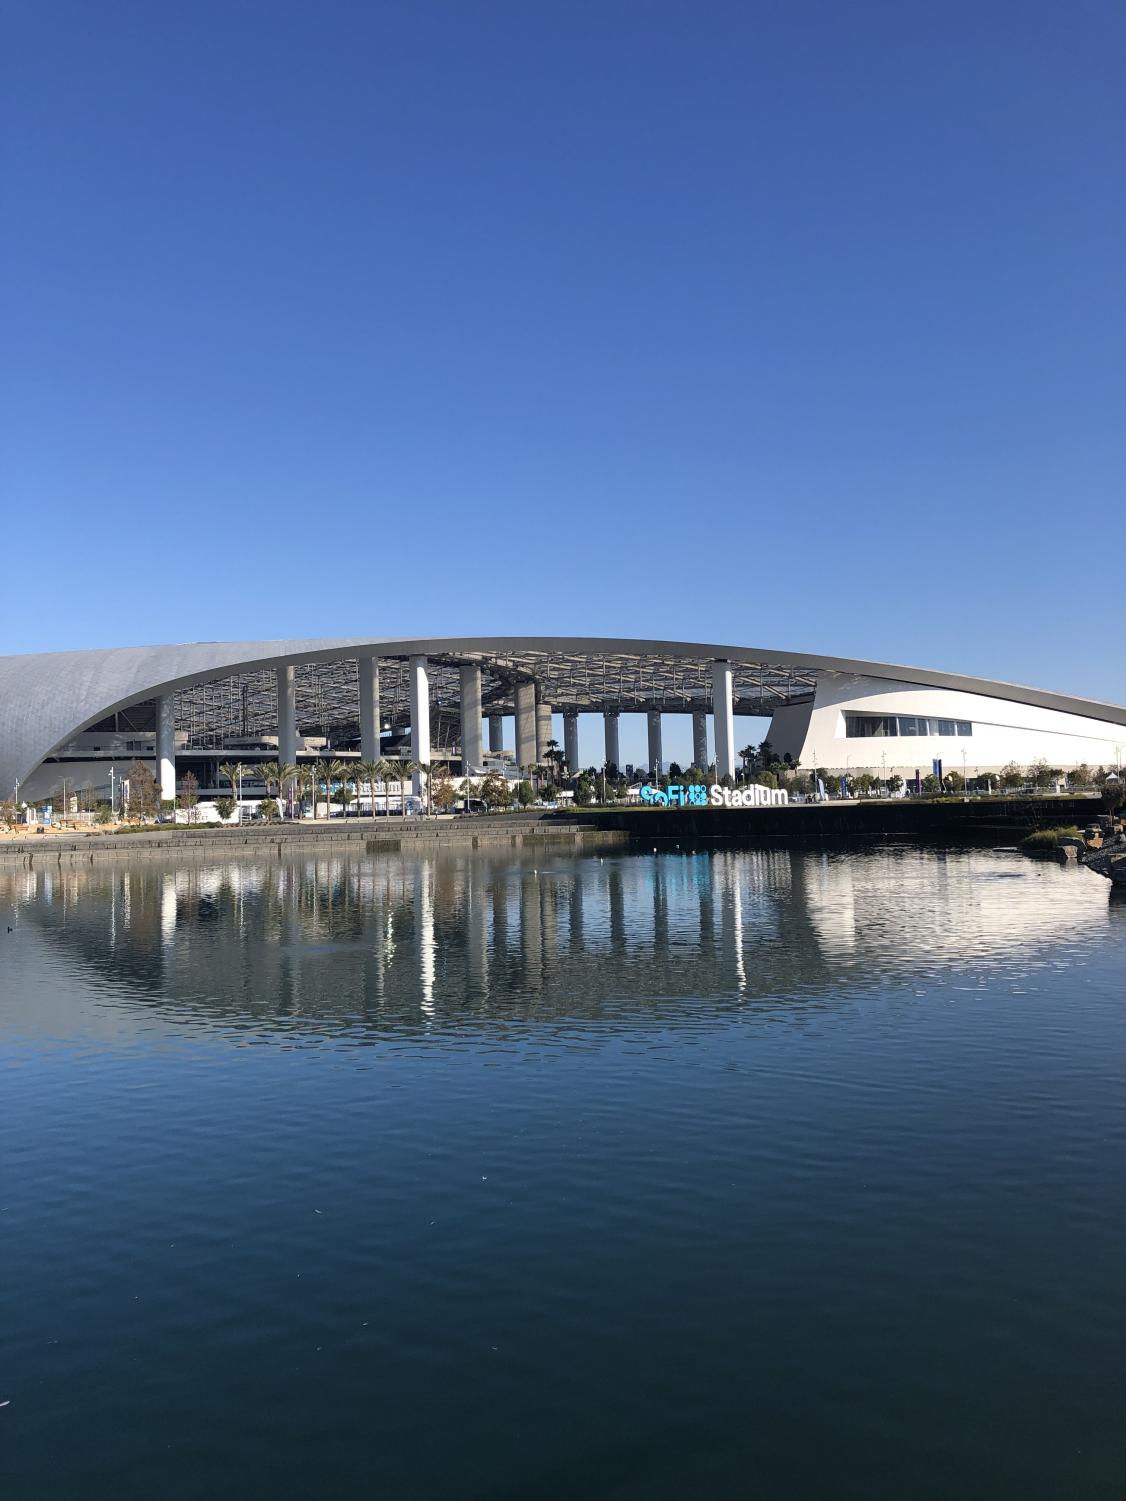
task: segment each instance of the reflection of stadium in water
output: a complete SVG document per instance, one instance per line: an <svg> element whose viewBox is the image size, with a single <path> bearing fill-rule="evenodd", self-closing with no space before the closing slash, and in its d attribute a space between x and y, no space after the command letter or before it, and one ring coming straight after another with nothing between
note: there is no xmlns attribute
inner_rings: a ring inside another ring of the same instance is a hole
<svg viewBox="0 0 1126 1501"><path fill-rule="evenodd" d="M414 1026L502 1028L527 1020L596 1023L607 1004L619 1024L632 1011L679 1026L699 1018L701 1000L714 1013L769 999L800 1007L872 985L940 981L961 967L1030 953L1107 918L1105 891L1083 873L1035 865L1010 855L901 848L850 854L744 851L537 858L453 853L430 857L326 855L257 863L249 859L163 870L158 864L21 872L0 884L7 899L121 993L188 1019L283 1032L353 1031L377 1035Z"/></svg>

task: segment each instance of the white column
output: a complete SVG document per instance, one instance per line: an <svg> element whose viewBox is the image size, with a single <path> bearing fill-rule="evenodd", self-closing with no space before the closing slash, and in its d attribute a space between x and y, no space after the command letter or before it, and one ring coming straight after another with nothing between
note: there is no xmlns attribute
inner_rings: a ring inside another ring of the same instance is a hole
<svg viewBox="0 0 1126 1501"><path fill-rule="evenodd" d="M613 765L617 769L621 771L619 737L619 717L617 711L604 711L605 763Z"/></svg>
<svg viewBox="0 0 1126 1501"><path fill-rule="evenodd" d="M520 682L515 685L514 695L515 705L515 746L517 766L521 768L535 763L537 754L536 735L536 701L535 684L531 682Z"/></svg>
<svg viewBox="0 0 1126 1501"><path fill-rule="evenodd" d="M162 801L174 800L176 795L174 708L176 702L172 694L157 699L156 759L157 765L157 780Z"/></svg>
<svg viewBox="0 0 1126 1501"><path fill-rule="evenodd" d="M503 715L496 713L492 713L488 716L489 738L489 752L499 752L503 750L504 746Z"/></svg>
<svg viewBox="0 0 1126 1501"><path fill-rule="evenodd" d="M700 770L706 770L708 763L707 734L707 720L706 711L701 710L692 712L693 753L693 765Z"/></svg>
<svg viewBox="0 0 1126 1501"><path fill-rule="evenodd" d="M460 670L460 691L462 766L463 775L481 770L484 758L482 730L481 672L478 665L461 665Z"/></svg>
<svg viewBox="0 0 1126 1501"><path fill-rule="evenodd" d="M536 727L537 761L545 762L548 743L553 738L552 717L552 707L550 703L540 701L537 690L536 715Z"/></svg>
<svg viewBox="0 0 1126 1501"><path fill-rule="evenodd" d="M409 658L409 690L411 725L411 759L422 764L428 770L431 757L430 734L430 708L427 658L421 654ZM415 772L413 778L413 791L418 797L422 794L423 778L428 772Z"/></svg>
<svg viewBox="0 0 1126 1501"><path fill-rule="evenodd" d="M297 763L296 735L295 668L290 665L276 669L278 720L278 760L283 765Z"/></svg>
<svg viewBox="0 0 1126 1501"><path fill-rule="evenodd" d="M649 768L655 776L660 776L663 770L662 757L662 727L660 710L649 710L647 716L648 746Z"/></svg>
<svg viewBox="0 0 1126 1501"><path fill-rule="evenodd" d="M373 657L359 657L358 662L360 740L361 744L361 758L366 761L377 761L380 755L380 687L378 659Z"/></svg>
<svg viewBox="0 0 1126 1501"><path fill-rule="evenodd" d="M732 697L733 677L731 665L726 662L714 662L713 667L713 705L716 770L717 777L734 776L735 768L734 730Z"/></svg>
<svg viewBox="0 0 1126 1501"><path fill-rule="evenodd" d="M568 768L572 775L578 772L579 766L578 715L574 712L568 712L563 715L564 741L564 753Z"/></svg>

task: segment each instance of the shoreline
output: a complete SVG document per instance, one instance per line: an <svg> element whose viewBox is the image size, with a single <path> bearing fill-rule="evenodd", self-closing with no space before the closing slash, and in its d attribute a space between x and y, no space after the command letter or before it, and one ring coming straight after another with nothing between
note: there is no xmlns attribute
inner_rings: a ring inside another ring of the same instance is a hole
<svg viewBox="0 0 1126 1501"><path fill-rule="evenodd" d="M1037 828L1066 822L1089 823L1101 810L1100 799L1055 796L999 800L871 800L752 808L664 809L621 807L445 818L412 818L383 827L383 820L299 821L225 827L157 826L139 833L33 834L0 841L0 869L84 865L139 856L195 860L249 854L290 854L318 848L352 849L364 854L426 852L451 848L515 848L544 843L579 845L589 843L659 846L670 842L763 844L773 847L844 847L904 839L966 844L1012 842Z"/></svg>

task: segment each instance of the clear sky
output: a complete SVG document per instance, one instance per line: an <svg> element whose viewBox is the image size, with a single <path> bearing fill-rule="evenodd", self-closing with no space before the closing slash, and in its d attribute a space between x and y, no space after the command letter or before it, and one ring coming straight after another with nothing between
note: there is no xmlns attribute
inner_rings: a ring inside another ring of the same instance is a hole
<svg viewBox="0 0 1126 1501"><path fill-rule="evenodd" d="M879 657L1126 701L1122 596L1096 586L1100 569L1123 576L1126 368L1126 9L1116 0L925 5L581 0L197 1L174 7L122 0L3 0L3 489L11 551L0 584L0 651L225 637L498 632L662 636Z"/></svg>

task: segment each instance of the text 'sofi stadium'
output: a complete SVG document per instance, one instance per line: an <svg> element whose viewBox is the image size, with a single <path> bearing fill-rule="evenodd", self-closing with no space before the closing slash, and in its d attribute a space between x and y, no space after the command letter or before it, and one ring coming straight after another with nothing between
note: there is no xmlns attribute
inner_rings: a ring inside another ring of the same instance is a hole
<svg viewBox="0 0 1126 1501"><path fill-rule="evenodd" d="M662 715L692 715L693 762L726 775L736 770L736 716L767 716L772 747L805 766L909 776L941 757L948 768L980 773L1043 759L1053 767L1119 766L1126 743L1126 708L953 674L862 661L710 644L589 638L472 637L431 639L343 639L189 644L0 657L0 796L35 799L61 784L108 793L112 766L118 776L134 758L152 760L164 799L174 797L177 776L192 769L203 791L218 790L218 763L231 757L296 764L326 755L370 760L399 755L425 765L438 760L472 772L539 763L549 740L558 738L570 768L579 766L578 716L602 717L601 761L619 765L619 716L646 715L650 769L662 765Z"/></svg>

